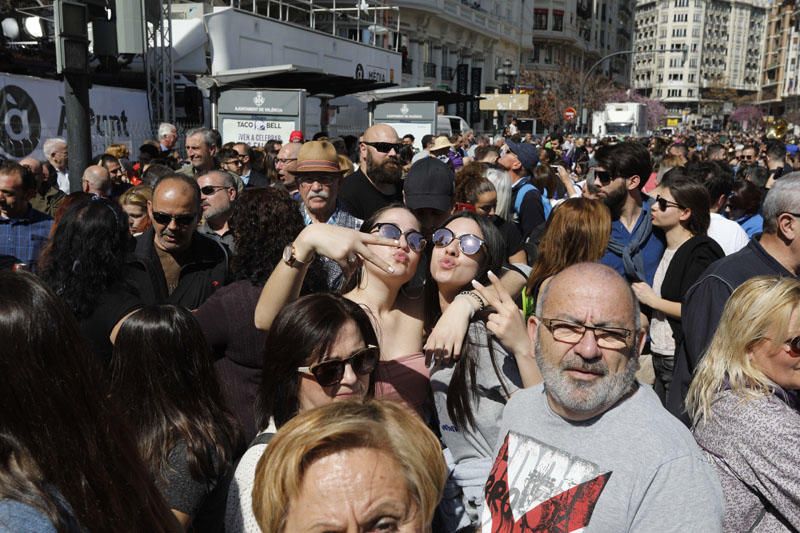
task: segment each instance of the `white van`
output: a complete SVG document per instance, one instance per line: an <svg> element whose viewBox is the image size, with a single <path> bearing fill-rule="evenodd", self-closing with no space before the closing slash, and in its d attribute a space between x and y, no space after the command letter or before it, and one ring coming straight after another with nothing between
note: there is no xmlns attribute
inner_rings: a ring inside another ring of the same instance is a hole
<svg viewBox="0 0 800 533"><path fill-rule="evenodd" d="M458 116L438 115L437 118L436 135L438 136L443 135L450 136L454 134L459 134L471 128L468 123L462 118Z"/></svg>

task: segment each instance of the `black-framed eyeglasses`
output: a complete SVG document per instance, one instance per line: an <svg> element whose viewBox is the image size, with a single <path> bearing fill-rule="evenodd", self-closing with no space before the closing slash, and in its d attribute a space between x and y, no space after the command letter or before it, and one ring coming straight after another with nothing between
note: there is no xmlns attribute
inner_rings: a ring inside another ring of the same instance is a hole
<svg viewBox="0 0 800 533"><path fill-rule="evenodd" d="M300 173L295 174L297 180L301 183L310 184L316 182L318 182L323 185L329 185L339 176L336 176L331 174L319 173L308 174Z"/></svg>
<svg viewBox="0 0 800 533"><path fill-rule="evenodd" d="M800 218L800 213L796 213L785 211L787 212L783 212L780 214L787 214L792 216L796 218Z"/></svg>
<svg viewBox="0 0 800 533"><path fill-rule="evenodd" d="M292 162L297 161L297 158L276 158L275 161L276 163L287 164Z"/></svg>
<svg viewBox="0 0 800 533"><path fill-rule="evenodd" d="M555 340L571 344L577 344L583 338L587 331L592 331L595 337L598 346L602 348L618 350L627 347L630 340L634 333L634 331L624 328L598 326L592 326L585 324L562 319L547 318L539 317L540 322L550 331Z"/></svg>
<svg viewBox="0 0 800 533"><path fill-rule="evenodd" d="M456 239L458 240L460 251L467 255L474 255L478 253L485 244L484 240L477 236L472 234L465 234L457 236L448 228L444 227L438 229L433 232L432 240L435 247L446 247Z"/></svg>
<svg viewBox="0 0 800 533"><path fill-rule="evenodd" d="M411 229L404 232L394 223L386 222L388 223L376 223L369 232L371 233L377 230L379 236L399 241L401 236L405 236L407 242L410 249L418 254L423 251L427 245L427 241L422 233L416 230Z"/></svg>
<svg viewBox="0 0 800 533"><path fill-rule="evenodd" d="M195 222L196 218L196 214L184 214L174 215L161 212L153 211L153 218L156 223L167 226L174 220L177 225L182 226L187 226Z"/></svg>
<svg viewBox="0 0 800 533"><path fill-rule="evenodd" d="M403 146L402 143L376 142L371 142L363 141L364 144L370 146L374 148L379 152L384 153L388 153L393 150L398 153Z"/></svg>
<svg viewBox="0 0 800 533"><path fill-rule="evenodd" d="M231 159L224 162L222 163L225 165L234 165L238 167L239 167L243 166L243 162L239 159L238 158L236 159Z"/></svg>
<svg viewBox="0 0 800 533"><path fill-rule="evenodd" d="M200 188L201 194L205 196L210 196L215 194L219 191L225 189L231 189L227 186L218 186L208 185Z"/></svg>
<svg viewBox="0 0 800 533"><path fill-rule="evenodd" d="M654 201L660 211L664 212L670 207L675 207L680 209L684 209L684 207L677 203L672 201L667 200L659 195L657 195Z"/></svg>
<svg viewBox="0 0 800 533"><path fill-rule="evenodd" d="M361 375L366 375L372 373L378 364L380 352L378 347L370 345L352 353L345 359L331 359L316 363L310 366L297 367L298 372L312 374L321 387L330 387L339 385L344 375L345 365L350 365L354 373Z"/></svg>

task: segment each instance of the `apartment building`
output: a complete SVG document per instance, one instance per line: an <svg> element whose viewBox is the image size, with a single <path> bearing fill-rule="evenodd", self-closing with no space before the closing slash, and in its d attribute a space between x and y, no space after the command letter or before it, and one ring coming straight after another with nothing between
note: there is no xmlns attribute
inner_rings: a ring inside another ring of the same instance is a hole
<svg viewBox="0 0 800 533"><path fill-rule="evenodd" d="M668 110L667 125L676 126L681 123L708 127L721 126L725 117L731 113L737 101L755 100L761 87L761 70L769 0L636 0L634 24L634 46L635 52L630 84L641 94L662 101Z"/></svg>
<svg viewBox="0 0 800 533"><path fill-rule="evenodd" d="M544 73L565 68L581 73L590 67L592 63L609 54L632 49L633 20L632 0L538 0L533 8L533 49L525 64L526 68L534 72ZM596 73L605 75L620 84L627 86L630 78L630 56L624 54L609 59L597 67Z"/></svg>
<svg viewBox="0 0 800 533"><path fill-rule="evenodd" d="M796 123L800 109L800 89L797 82L800 77L798 59L800 52L800 37L796 25L796 9L793 2L781 2L773 5L769 11L766 29L765 47L759 104L767 115L776 116L790 115L790 120Z"/></svg>

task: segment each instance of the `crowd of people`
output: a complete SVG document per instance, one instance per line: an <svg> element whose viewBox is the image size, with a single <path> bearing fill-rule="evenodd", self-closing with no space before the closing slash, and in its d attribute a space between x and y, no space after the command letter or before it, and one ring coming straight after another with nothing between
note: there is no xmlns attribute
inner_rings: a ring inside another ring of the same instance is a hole
<svg viewBox="0 0 800 533"><path fill-rule="evenodd" d="M356 138L301 133L260 146L224 141L218 131L202 127L183 132L164 122L135 157L124 144L111 145L84 170L78 192L68 172L68 142L60 137L43 142L44 161L29 157L0 166L0 531L445 531L797 531L800 527L800 412L800 171L798 145L750 132L692 133L627 140L571 135L531 136L512 123L504 135L412 136L380 123Z"/></svg>

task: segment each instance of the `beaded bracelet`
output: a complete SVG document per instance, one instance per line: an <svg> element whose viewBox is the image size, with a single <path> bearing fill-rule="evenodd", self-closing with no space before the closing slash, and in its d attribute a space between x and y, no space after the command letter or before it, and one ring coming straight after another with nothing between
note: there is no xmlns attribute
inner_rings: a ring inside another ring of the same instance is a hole
<svg viewBox="0 0 800 533"><path fill-rule="evenodd" d="M484 310L485 306L485 304L482 298L477 294L473 292L469 291L463 291L458 294L461 295L466 295L474 299L479 305L478 311L480 311Z"/></svg>

